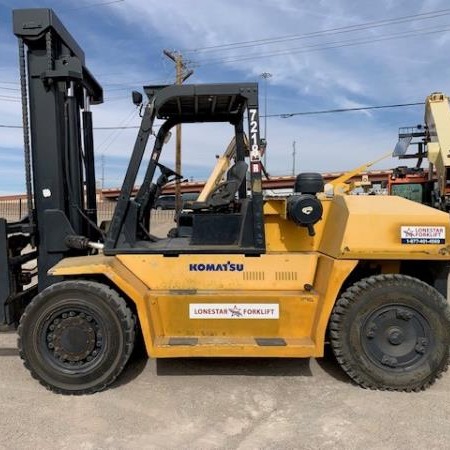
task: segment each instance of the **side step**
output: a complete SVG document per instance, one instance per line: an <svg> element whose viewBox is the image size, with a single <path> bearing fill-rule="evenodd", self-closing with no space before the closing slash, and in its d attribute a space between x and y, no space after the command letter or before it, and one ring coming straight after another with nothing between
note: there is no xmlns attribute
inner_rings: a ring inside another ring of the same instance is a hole
<svg viewBox="0 0 450 450"><path fill-rule="evenodd" d="M168 345L171 346L177 346L181 345L181 346L185 345L190 346L194 346L198 344L198 338L194 338L176 337L171 337L173 338L169 338Z"/></svg>
<svg viewBox="0 0 450 450"><path fill-rule="evenodd" d="M159 337L155 339L152 356L159 357L179 357L202 356L230 356L237 357L242 356L247 357L251 356L298 357L320 356L321 352L318 351L313 341L309 338L254 337L228 337L206 336L197 337L189 336L173 336L171 337Z"/></svg>
<svg viewBox="0 0 450 450"><path fill-rule="evenodd" d="M255 338L255 340L258 346L285 346L287 345L286 341L282 338Z"/></svg>
<svg viewBox="0 0 450 450"><path fill-rule="evenodd" d="M177 346L181 345L194 346L199 344L198 338L173 337L168 339L168 346ZM253 338L258 346L285 346L287 345L286 341L282 338Z"/></svg>

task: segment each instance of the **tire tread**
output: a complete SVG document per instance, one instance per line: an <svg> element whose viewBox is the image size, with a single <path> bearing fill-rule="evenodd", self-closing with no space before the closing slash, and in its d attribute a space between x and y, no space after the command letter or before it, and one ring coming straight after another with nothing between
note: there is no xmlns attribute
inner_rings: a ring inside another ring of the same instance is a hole
<svg viewBox="0 0 450 450"><path fill-rule="evenodd" d="M47 389L59 394L68 395L83 395L92 394L103 390L108 386L115 381L125 366L133 350L135 338L135 329L136 321L134 315L124 300L116 291L105 285L98 282L85 280L68 280L60 283L56 283L47 288L36 296L27 307L21 318L18 330L18 344L19 354L25 367L28 369L32 376L36 380ZM82 286L94 293L100 294L117 315L120 320L125 337L124 350L119 363L116 368L106 380L101 384L85 389L73 391L60 388L53 385L40 377L30 364L24 351L22 338L27 322L33 318L30 315L35 307L45 300L45 296L59 290L62 284L72 288Z"/></svg>
<svg viewBox="0 0 450 450"><path fill-rule="evenodd" d="M418 392L426 389L430 386L447 371L450 359L450 352L447 350L447 356L445 361L433 375L423 382L400 387L386 384L375 383L357 369L359 368L346 358L345 352L342 346L341 340L343 320L350 307L358 301L358 297L363 293L382 283L393 287L409 283L413 283L419 286L435 301L437 307L441 310L445 317L446 321L450 324L450 309L446 299L431 286L420 280L407 275L395 274L381 274L362 279L351 286L345 291L337 301L330 316L329 329L331 345L337 360L342 368L352 380L363 388L375 390L384 390L410 392Z"/></svg>

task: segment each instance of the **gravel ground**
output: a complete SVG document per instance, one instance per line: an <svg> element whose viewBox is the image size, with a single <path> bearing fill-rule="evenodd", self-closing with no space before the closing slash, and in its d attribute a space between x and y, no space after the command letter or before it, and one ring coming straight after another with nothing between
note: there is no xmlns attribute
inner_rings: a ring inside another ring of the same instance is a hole
<svg viewBox="0 0 450 450"><path fill-rule="evenodd" d="M0 447L7 449L23 448L68 449L133 448L195 449L224 448L253 449L257 448L356 449L437 449L450 448L450 372L425 392L411 394L367 391L352 384L332 360L204 359L151 360L135 354L123 374L109 390L94 395L81 397L60 396L47 391L31 378L18 357L15 333L1 333L0 338L0 399L2 407L0 426Z"/></svg>
<svg viewBox="0 0 450 450"><path fill-rule="evenodd" d="M69 397L52 394L33 380L20 361L16 346L16 334L0 332L0 400L2 407L0 418L0 449L86 449L121 448L196 449L222 448L231 449L362 449L437 449L450 448L450 371L426 392L410 394L368 391L353 385L333 360L285 359L200 359L150 360L136 353L116 383L105 392L83 397ZM169 219L154 225L153 233L164 236L173 224Z"/></svg>

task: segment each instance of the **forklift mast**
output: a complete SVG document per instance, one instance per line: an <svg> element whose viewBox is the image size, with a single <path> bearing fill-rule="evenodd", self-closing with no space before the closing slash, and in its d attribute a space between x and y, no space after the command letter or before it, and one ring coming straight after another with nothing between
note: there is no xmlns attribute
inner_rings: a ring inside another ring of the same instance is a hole
<svg viewBox="0 0 450 450"><path fill-rule="evenodd" d="M37 257L38 291L52 284L53 279L47 273L50 268L64 257L76 254L86 254L86 251L70 249L66 244L67 235L82 235L94 240L98 237L96 210L96 184L95 180L91 104L103 103L103 90L86 67L84 53L51 9L24 9L13 11L13 30L18 39L22 102L28 217L19 223L7 223L5 219L0 219L0 260L8 270L3 270L0 286L0 325L14 322L21 308L36 292L36 287L24 289L31 279L24 276L23 264ZM30 246L37 249L25 255L21 253Z"/></svg>

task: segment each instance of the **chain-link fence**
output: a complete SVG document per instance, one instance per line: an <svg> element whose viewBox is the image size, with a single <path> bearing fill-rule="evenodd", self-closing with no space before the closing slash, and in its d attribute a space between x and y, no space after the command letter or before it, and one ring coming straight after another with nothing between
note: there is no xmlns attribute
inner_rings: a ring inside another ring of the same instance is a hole
<svg viewBox="0 0 450 450"><path fill-rule="evenodd" d="M6 218L8 222L13 222L18 221L27 216L28 212L26 199L5 200L0 200L0 218ZM98 202L97 207L98 221L99 225L103 221L111 219L116 205L116 201L110 201L106 200ZM153 210L151 219L153 224L171 223L174 219L174 210Z"/></svg>
<svg viewBox="0 0 450 450"><path fill-rule="evenodd" d="M28 213L27 203L26 199L20 199L16 200L0 200L0 218L5 218L9 222L18 221L25 217Z"/></svg>

